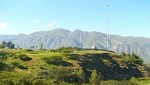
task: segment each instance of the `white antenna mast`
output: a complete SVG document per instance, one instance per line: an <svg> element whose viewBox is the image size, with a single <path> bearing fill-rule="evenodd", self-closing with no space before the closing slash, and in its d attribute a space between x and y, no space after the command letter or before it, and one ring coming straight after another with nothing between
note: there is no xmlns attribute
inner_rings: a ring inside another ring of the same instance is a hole
<svg viewBox="0 0 150 85"><path fill-rule="evenodd" d="M82 48L81 36L81 31L80 34L80 48Z"/></svg>
<svg viewBox="0 0 150 85"><path fill-rule="evenodd" d="M109 50L109 9L110 5L109 4L109 0L106 0L107 13L106 14L106 49Z"/></svg>

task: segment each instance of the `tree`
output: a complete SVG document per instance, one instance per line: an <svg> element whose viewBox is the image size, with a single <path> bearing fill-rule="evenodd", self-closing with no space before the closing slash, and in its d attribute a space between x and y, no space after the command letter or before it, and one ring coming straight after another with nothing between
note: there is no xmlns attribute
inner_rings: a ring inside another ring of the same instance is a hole
<svg viewBox="0 0 150 85"><path fill-rule="evenodd" d="M0 48L5 48L6 44L5 40L4 42L3 40L1 45L0 43Z"/></svg>
<svg viewBox="0 0 150 85"><path fill-rule="evenodd" d="M15 47L15 43L14 45L11 41L8 42L2 41L2 45L1 43L0 48L8 48L13 49Z"/></svg>
<svg viewBox="0 0 150 85"><path fill-rule="evenodd" d="M2 40L2 45L3 45L5 49L7 42L3 41Z"/></svg>
<svg viewBox="0 0 150 85"><path fill-rule="evenodd" d="M78 73L77 74L80 80L79 81L80 83L84 83L85 81L85 76L84 71L82 67L80 67Z"/></svg>
<svg viewBox="0 0 150 85"><path fill-rule="evenodd" d="M15 46L15 44L12 44L8 47L11 49L13 49Z"/></svg>
<svg viewBox="0 0 150 85"><path fill-rule="evenodd" d="M10 41L8 42L6 42L6 47L10 48L11 49L12 49L16 46Z"/></svg>
<svg viewBox="0 0 150 85"><path fill-rule="evenodd" d="M102 80L102 75L100 73L96 73L98 72L94 69L92 72L91 77L89 79L90 84L93 85L99 85L100 83L101 78Z"/></svg>

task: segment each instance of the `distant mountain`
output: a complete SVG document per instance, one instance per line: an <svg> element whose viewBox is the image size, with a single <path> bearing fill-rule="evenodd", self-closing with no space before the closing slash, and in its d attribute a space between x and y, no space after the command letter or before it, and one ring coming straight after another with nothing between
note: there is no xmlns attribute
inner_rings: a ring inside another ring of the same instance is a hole
<svg viewBox="0 0 150 85"><path fill-rule="evenodd" d="M73 31L72 32L67 30L61 29L54 29L56 30L46 31L41 31L32 33L28 35L21 34L19 35L0 35L0 41L4 40L7 41L11 40L12 42L16 44L16 46L18 45L23 48L29 48L32 46L37 46L37 48L40 48L41 43L43 43L43 47L47 49L54 48L56 48L64 46L64 47L69 46L85 48L90 48L93 46L94 46L101 49L105 49L106 45L106 35L102 33L93 31L91 32L77 30ZM124 37L117 35L109 35L109 46L110 50L114 51L117 53L125 52L130 53L134 52L142 58L144 59L144 62L148 63L150 60L150 40L149 38L137 37Z"/></svg>

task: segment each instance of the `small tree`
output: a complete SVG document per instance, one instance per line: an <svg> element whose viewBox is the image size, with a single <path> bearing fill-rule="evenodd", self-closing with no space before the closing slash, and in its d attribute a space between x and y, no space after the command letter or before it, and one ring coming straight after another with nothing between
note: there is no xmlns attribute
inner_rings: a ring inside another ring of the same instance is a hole
<svg viewBox="0 0 150 85"><path fill-rule="evenodd" d="M3 41L2 40L2 45L3 45L5 49L7 42Z"/></svg>
<svg viewBox="0 0 150 85"><path fill-rule="evenodd" d="M15 44L12 44L8 47L11 49L13 49L15 46Z"/></svg>
<svg viewBox="0 0 150 85"><path fill-rule="evenodd" d="M11 41L8 42L2 41L2 48L7 48L5 47L12 49L15 47L15 43L14 45Z"/></svg>
<svg viewBox="0 0 150 85"><path fill-rule="evenodd" d="M84 71L82 67L80 67L78 73L77 74L80 80L79 79L79 83L84 83L85 81L85 76Z"/></svg>
<svg viewBox="0 0 150 85"><path fill-rule="evenodd" d="M100 83L101 78L102 80L102 75L100 73L96 73L98 72L94 69L92 72L91 77L89 79L90 84L93 85L99 85Z"/></svg>

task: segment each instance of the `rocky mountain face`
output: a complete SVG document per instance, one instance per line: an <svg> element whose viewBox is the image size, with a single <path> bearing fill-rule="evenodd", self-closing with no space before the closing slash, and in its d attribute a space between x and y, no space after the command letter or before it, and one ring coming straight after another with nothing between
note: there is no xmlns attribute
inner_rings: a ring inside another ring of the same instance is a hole
<svg viewBox="0 0 150 85"><path fill-rule="evenodd" d="M69 46L83 48L90 48L94 46L100 49L105 49L106 47L106 35L102 33L93 31L91 32L82 31L78 30L72 31L72 32L67 30L61 29L54 29L56 30L46 31L41 31L32 33L28 35L21 34L19 35L0 35L0 41L4 40L6 41L10 41L10 40L17 45L22 48L29 48L32 46L36 46L34 47L40 48L41 43L42 43L44 48L47 49L54 48L65 47ZM143 58L145 63L149 63L150 61L150 39L141 37L124 37L117 35L109 35L109 49L116 52L116 53L127 52L125 53L130 53L134 52L135 53Z"/></svg>

